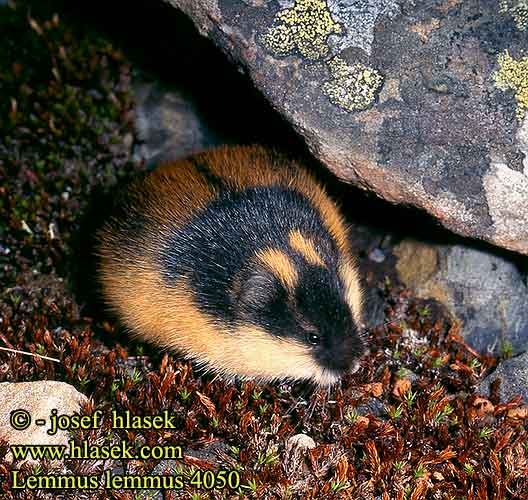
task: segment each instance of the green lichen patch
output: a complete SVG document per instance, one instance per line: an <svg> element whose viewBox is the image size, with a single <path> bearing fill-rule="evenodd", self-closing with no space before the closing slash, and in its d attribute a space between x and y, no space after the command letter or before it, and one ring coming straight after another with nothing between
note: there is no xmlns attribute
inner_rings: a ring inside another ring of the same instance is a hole
<svg viewBox="0 0 528 500"><path fill-rule="evenodd" d="M523 31L528 29L528 0L500 0L500 9L501 13L510 13L516 23L518 29Z"/></svg>
<svg viewBox="0 0 528 500"><path fill-rule="evenodd" d="M328 66L332 76L332 80L328 81L323 84L323 93L330 99L332 103L348 111L355 111L367 109L373 102L383 83L383 77L376 69L368 67L361 63L356 63L350 67L341 57L335 57L328 62Z"/></svg>
<svg viewBox="0 0 528 500"><path fill-rule="evenodd" d="M333 20L326 0L296 0L295 5L291 8L280 11L275 18L275 23L262 38L263 43L275 54L279 56L285 56L297 50L302 57L312 60L316 60L326 56L329 51L327 40L330 35L342 33L342 26Z"/></svg>
<svg viewBox="0 0 528 500"><path fill-rule="evenodd" d="M514 90L517 103L517 115L519 120L523 120L528 110L528 56L523 57L516 59L511 56L507 50L499 55L497 60L500 69L494 73L493 78L497 87L502 90Z"/></svg>

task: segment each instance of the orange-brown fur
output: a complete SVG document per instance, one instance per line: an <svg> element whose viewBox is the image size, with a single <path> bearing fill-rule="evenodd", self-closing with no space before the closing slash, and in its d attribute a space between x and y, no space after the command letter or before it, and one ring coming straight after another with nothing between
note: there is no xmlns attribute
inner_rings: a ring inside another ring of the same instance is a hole
<svg viewBox="0 0 528 500"><path fill-rule="evenodd" d="M290 257L280 250L271 248L260 249L256 256L257 260L261 262L266 267L283 283L286 288L292 290L296 287L298 280L298 273L293 262Z"/></svg>
<svg viewBox="0 0 528 500"><path fill-rule="evenodd" d="M292 249L301 254L306 260L309 264L325 267L325 264L321 256L317 251L314 244L310 239L305 237L299 230L295 230L290 232L289 239L289 243Z"/></svg>

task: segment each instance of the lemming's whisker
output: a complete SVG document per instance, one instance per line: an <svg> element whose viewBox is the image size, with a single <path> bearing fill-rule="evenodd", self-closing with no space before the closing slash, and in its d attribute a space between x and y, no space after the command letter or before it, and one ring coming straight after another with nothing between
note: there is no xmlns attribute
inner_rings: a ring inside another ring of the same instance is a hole
<svg viewBox="0 0 528 500"><path fill-rule="evenodd" d="M290 415L300 404L301 406L301 401L306 401L306 396L308 393L309 389L306 389L298 398L295 404L291 405L284 415L286 417Z"/></svg>
<svg viewBox="0 0 528 500"><path fill-rule="evenodd" d="M302 404L308 404L308 408L310 408L308 401L308 396L310 392L313 394L314 388L311 383L302 391L302 392L298 397L296 402L291 406L285 414L283 418L287 417L289 415L298 407ZM292 437L298 430L302 423L306 421L306 417L305 419L298 419L294 427L290 431L287 435L287 438Z"/></svg>
<svg viewBox="0 0 528 500"><path fill-rule="evenodd" d="M304 419L305 422L312 419L315 409L316 408L319 401L319 397L317 397L313 399L308 406L307 410L307 414ZM330 386L326 388L325 389L326 402L327 404L329 400L330 390L335 388L337 385L341 385L342 383L342 379L339 379ZM327 371L326 369L325 372Z"/></svg>

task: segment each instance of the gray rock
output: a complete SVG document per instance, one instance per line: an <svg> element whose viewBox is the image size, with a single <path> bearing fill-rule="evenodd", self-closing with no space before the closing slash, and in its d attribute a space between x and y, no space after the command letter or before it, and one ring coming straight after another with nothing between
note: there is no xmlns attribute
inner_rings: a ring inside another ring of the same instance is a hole
<svg viewBox="0 0 528 500"><path fill-rule="evenodd" d="M500 390L500 394L501 402L507 402L521 394L525 402L528 402L528 352L502 362L494 372L483 380L480 385L479 390L482 394L489 395L489 385L494 381L499 378L501 379Z"/></svg>
<svg viewBox="0 0 528 500"><path fill-rule="evenodd" d="M189 98L184 96L180 90L168 87L161 84L138 79L134 83L134 93L136 100L136 126L141 143L134 151L135 161L144 160L149 164L154 165L161 161L173 160L184 157L220 144L222 141L216 137L199 114L193 103Z"/></svg>
<svg viewBox="0 0 528 500"><path fill-rule="evenodd" d="M498 10L496 1L427 0L420 2L408 0L377 1L335 0L314 3L307 0L247 0L241 3L224 0L167 0L190 16L201 33L211 39L252 79L255 85L305 140L312 153L340 178L375 192L389 201L419 206L440 220L444 226L462 235L483 239L508 249L528 254L528 120L522 88L526 88L525 65L526 27L512 9Z"/></svg>
<svg viewBox="0 0 528 500"><path fill-rule="evenodd" d="M356 407L356 412L360 415L364 416L373 415L379 417L387 412L387 408L383 402L376 398L370 398L367 402Z"/></svg>
<svg viewBox="0 0 528 500"><path fill-rule="evenodd" d="M515 354L528 349L528 286L526 280L527 276L514 262L503 256L459 244L431 245L410 240L404 240L395 248L394 252L398 258L397 269L402 281L420 297L435 299L447 306L452 315L463 322L462 333L467 342L481 352L498 352L506 346L511 346Z"/></svg>
<svg viewBox="0 0 528 500"><path fill-rule="evenodd" d="M0 383L0 399L1 403L0 420L0 439L4 440L10 445L36 445L40 444L55 445L67 445L70 436L67 431L60 430L54 435L48 435L46 430L50 429L50 416L53 409L57 409L59 414L71 415L79 411L81 404L87 401L86 397L69 384L63 382L49 381L37 381L39 382ZM10 423L11 412L17 410L25 410L29 413L31 420L29 427L24 430L15 430ZM45 425L39 426L35 422L40 419L45 420ZM7 455L8 460L12 460L11 451ZM26 462L34 462L29 457Z"/></svg>

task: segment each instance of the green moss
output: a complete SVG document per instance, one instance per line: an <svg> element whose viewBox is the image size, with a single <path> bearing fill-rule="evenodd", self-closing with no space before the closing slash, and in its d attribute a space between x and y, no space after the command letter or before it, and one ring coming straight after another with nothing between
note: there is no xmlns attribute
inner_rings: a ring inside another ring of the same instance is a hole
<svg viewBox="0 0 528 500"><path fill-rule="evenodd" d="M514 90L517 103L517 115L519 120L523 120L528 110L528 55L515 60L507 50L498 56L499 70L494 73L493 78L497 87L502 90Z"/></svg>
<svg viewBox="0 0 528 500"><path fill-rule="evenodd" d="M302 57L313 60L319 59L327 55L329 50L327 40L330 35L342 33L342 26L333 20L327 4L326 0L296 0L293 8L281 10L275 18L275 23L262 38L263 43L274 53L279 56L285 56L297 50Z"/></svg>
<svg viewBox="0 0 528 500"><path fill-rule="evenodd" d="M349 66L341 57L335 57L328 62L328 66L332 76L332 80L328 81L323 84L323 93L328 96L332 103L348 111L363 110L371 106L383 82L383 77L376 69L370 68L360 63Z"/></svg>
<svg viewBox="0 0 528 500"><path fill-rule="evenodd" d="M76 146L84 139L93 137L94 129L90 126L95 121L101 122L102 130L109 130L119 113L119 95L109 96L113 80L118 77L120 54L106 41L93 34L78 32L74 34L71 29L63 24L57 14L48 19L28 17L22 8L3 7L0 28L2 33L0 67L0 87L3 95L10 98L0 100L0 131L7 139L8 144L20 137L20 129L38 132L45 141L45 150L52 148L68 153L70 147Z"/></svg>
<svg viewBox="0 0 528 500"><path fill-rule="evenodd" d="M130 147L123 136L133 134L131 117L132 97L129 90L130 70L121 53L104 37L77 24L65 22L46 2L39 3L19 1L8 6L0 6L0 121L0 187L0 232L6 252L0 253L0 281L6 285L15 283L20 255L24 256L26 265L37 271L48 272L59 262L64 262L73 236L78 232L78 220L89 200L87 195L95 184L113 183L118 178L133 170Z"/></svg>
<svg viewBox="0 0 528 500"><path fill-rule="evenodd" d="M528 0L500 0L500 11L503 13L510 13L516 23L518 30L524 31L528 29Z"/></svg>

